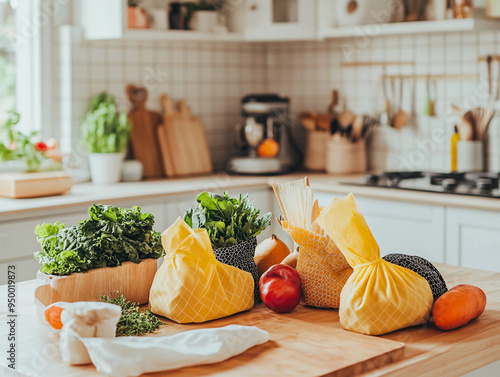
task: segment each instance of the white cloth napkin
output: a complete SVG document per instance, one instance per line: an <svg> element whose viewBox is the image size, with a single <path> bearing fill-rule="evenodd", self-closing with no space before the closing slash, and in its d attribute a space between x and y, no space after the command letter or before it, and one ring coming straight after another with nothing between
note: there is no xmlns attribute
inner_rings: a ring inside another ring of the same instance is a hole
<svg viewBox="0 0 500 377"><path fill-rule="evenodd" d="M163 337L131 337L109 338L79 338L86 347L91 359L97 370L111 376L127 377L138 376L145 373L176 369L193 365L218 363L241 353L254 346L267 342L270 338L269 333L253 326L230 325L225 327L219 328L192 330L174 335Z"/></svg>

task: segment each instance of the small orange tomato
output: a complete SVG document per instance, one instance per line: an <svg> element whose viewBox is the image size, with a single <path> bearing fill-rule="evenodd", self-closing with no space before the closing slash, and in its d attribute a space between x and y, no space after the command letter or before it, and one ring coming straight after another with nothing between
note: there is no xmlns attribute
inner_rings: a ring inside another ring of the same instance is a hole
<svg viewBox="0 0 500 377"><path fill-rule="evenodd" d="M274 157L278 154L279 150L279 146L278 142L273 139L265 139L260 145L257 152L260 157Z"/></svg>
<svg viewBox="0 0 500 377"><path fill-rule="evenodd" d="M55 329L62 329L63 325L61 321L61 313L65 309L57 306L51 306L50 308L46 309L44 313L46 321Z"/></svg>

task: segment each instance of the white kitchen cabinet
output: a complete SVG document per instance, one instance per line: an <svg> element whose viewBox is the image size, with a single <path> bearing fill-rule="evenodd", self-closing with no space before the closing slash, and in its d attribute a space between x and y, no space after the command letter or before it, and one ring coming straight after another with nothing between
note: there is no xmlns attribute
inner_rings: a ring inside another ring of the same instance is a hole
<svg viewBox="0 0 500 377"><path fill-rule="evenodd" d="M316 8L317 2L309 0L247 0L246 5L244 35L246 40L257 41L275 41L298 40L312 40L316 38Z"/></svg>
<svg viewBox="0 0 500 377"><path fill-rule="evenodd" d="M445 211L444 207L368 198L357 196L356 201L369 226L372 233L379 245L382 256L391 253L400 253L420 256L434 262L445 262L444 242L445 228ZM338 195L323 192L317 194L320 206L328 205L334 196L343 197L343 193Z"/></svg>
<svg viewBox="0 0 500 377"><path fill-rule="evenodd" d="M481 211L469 209L451 208L447 208L446 241L446 263L460 265L465 267L500 272L500 213L492 211Z"/></svg>

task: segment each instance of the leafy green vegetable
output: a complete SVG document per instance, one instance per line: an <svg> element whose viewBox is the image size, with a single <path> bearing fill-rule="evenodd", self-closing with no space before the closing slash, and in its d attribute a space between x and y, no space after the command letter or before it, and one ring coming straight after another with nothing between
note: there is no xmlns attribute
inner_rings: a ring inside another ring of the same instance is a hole
<svg viewBox="0 0 500 377"><path fill-rule="evenodd" d="M127 147L131 126L126 113L122 113L118 112L114 97L105 93L101 93L93 99L89 112L82 125L82 134L84 142L91 153L117 153L124 152Z"/></svg>
<svg viewBox="0 0 500 377"><path fill-rule="evenodd" d="M47 223L39 225L34 229L38 241L42 247L42 251L36 252L34 257L41 263L41 272L56 275L67 275L77 272L84 272L97 268L108 266L112 267L121 265L125 260L139 263L141 259L150 258L159 259L164 253L159 233L152 230L154 223L154 216L149 213L142 213L139 207L128 209L98 204L96 204L88 209L89 218L82 221L77 225L67 228L58 222L54 224Z"/></svg>
<svg viewBox="0 0 500 377"><path fill-rule="evenodd" d="M193 228L205 228L208 232L211 241L214 248L226 247L241 243L259 234L271 224L271 218L272 214L268 213L259 218L260 210L256 209L248 194L243 197L240 195L238 199L230 198L227 192L222 196L213 193L203 192L197 198L198 205L188 210L183 219Z"/></svg>
<svg viewBox="0 0 500 377"><path fill-rule="evenodd" d="M129 301L123 295L112 298L105 295L101 296L101 301L122 307L122 313L116 328L116 337L125 336L139 336L144 334L151 333L158 329L163 324L151 311L147 309L141 312L137 304Z"/></svg>

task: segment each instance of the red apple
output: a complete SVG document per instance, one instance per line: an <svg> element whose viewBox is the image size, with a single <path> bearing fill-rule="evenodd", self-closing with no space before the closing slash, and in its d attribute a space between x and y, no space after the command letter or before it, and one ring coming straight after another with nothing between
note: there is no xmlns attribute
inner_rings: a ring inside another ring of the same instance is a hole
<svg viewBox="0 0 500 377"><path fill-rule="evenodd" d="M270 309L278 313L283 313L292 311L297 306L300 301L300 277L297 271L288 265L281 264L277 264L270 267L261 277L259 281L259 286L261 297L265 305Z"/></svg>

